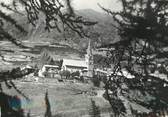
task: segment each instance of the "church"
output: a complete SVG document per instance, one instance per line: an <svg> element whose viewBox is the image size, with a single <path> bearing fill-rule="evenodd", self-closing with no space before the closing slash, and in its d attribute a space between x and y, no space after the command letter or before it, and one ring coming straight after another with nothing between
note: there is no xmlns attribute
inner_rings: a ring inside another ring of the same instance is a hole
<svg viewBox="0 0 168 117"><path fill-rule="evenodd" d="M93 63L93 57L92 53L91 40L89 39L88 47L87 50L87 54L85 55L85 59L83 60L67 59L63 59L62 70L67 70L71 72L71 73L74 72L79 71L84 73L85 71L86 76L89 77L93 77L94 64Z"/></svg>
<svg viewBox="0 0 168 117"><path fill-rule="evenodd" d="M87 52L84 59L65 59L65 57L62 61L61 71L69 71L71 73L79 71L81 75L85 76L89 78L93 77L94 66L93 59L92 48L91 44L91 40L89 38L88 46L86 52ZM59 66L55 64L45 64L46 62L41 66L41 68L39 72L39 76L41 77L45 77L52 76L53 79L59 72ZM44 74L48 74L49 75L44 75ZM48 56L47 59L48 61ZM43 56L42 58L44 58Z"/></svg>

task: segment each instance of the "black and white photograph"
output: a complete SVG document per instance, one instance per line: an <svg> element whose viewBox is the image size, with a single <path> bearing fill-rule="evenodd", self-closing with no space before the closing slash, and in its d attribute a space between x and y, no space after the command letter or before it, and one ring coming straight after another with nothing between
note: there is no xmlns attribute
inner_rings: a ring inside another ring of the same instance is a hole
<svg viewBox="0 0 168 117"><path fill-rule="evenodd" d="M168 117L168 0L0 0L0 117Z"/></svg>

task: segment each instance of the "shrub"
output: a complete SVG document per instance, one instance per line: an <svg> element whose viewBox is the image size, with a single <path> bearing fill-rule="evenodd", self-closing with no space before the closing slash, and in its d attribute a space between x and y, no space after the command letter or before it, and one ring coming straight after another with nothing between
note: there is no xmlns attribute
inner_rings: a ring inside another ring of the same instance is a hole
<svg viewBox="0 0 168 117"><path fill-rule="evenodd" d="M70 71L66 70L64 70L59 73L62 79L63 75L67 80L69 78L71 74L70 75Z"/></svg>
<svg viewBox="0 0 168 117"><path fill-rule="evenodd" d="M77 76L78 78L80 76L80 72L78 71L71 73L71 77L73 78Z"/></svg>
<svg viewBox="0 0 168 117"><path fill-rule="evenodd" d="M96 75L95 74L91 80L94 86L99 87L100 87L100 82L101 82L100 78Z"/></svg>
<svg viewBox="0 0 168 117"><path fill-rule="evenodd" d="M91 99L91 108L89 113L91 117L101 117L100 112L100 111L99 107L98 107L93 99Z"/></svg>

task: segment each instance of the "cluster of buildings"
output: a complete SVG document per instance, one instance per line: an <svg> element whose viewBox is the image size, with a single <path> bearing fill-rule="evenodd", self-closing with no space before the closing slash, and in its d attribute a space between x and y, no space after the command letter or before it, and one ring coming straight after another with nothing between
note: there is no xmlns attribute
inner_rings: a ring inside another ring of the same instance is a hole
<svg viewBox="0 0 168 117"><path fill-rule="evenodd" d="M84 59L77 60L75 59L63 59L60 67L59 65L44 64L39 71L38 75L40 76L38 77L47 77L47 74L49 74L49 77L53 77L53 78L57 76L58 75L60 71L69 71L71 73L75 72L79 72L81 76L82 75L88 77L93 77L94 69L94 63L91 45L91 44L90 40L88 46L87 50L87 54L86 54Z"/></svg>
<svg viewBox="0 0 168 117"><path fill-rule="evenodd" d="M38 76L41 77L47 77L54 78L56 77L61 73L59 72L67 71L71 74L75 72L79 72L80 76L83 76L88 78L92 78L94 74L95 75L102 76L106 76L108 77L112 72L112 68L106 68L106 70L98 67L97 68L94 62L94 59L97 59L93 57L93 52L91 44L91 43L90 39L88 45L84 59L62 59L61 64L47 64L47 63L42 65L38 73ZM123 73L118 73L118 75L123 75L128 78L132 78L135 76L133 76L126 71L123 71ZM48 57L47 59L49 59ZM64 72L66 73L68 72Z"/></svg>

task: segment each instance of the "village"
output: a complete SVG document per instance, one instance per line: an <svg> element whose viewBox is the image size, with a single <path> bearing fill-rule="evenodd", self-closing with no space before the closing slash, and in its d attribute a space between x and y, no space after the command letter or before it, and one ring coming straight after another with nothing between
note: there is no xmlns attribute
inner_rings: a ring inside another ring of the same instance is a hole
<svg viewBox="0 0 168 117"><path fill-rule="evenodd" d="M0 3L0 117L168 117L168 55L168 19L168 3L164 0L112 0L108 1L100 0L93 0L89 1L83 0L1 0Z"/></svg>
<svg viewBox="0 0 168 117"><path fill-rule="evenodd" d="M65 80L76 79L80 80L84 80L86 81L91 79L95 76L100 76L98 77L104 76L104 78L108 77L109 74L110 76L110 69L112 72L112 69L110 68L96 67L95 69L94 60L94 56L92 51L93 51L91 44L91 43L90 39L88 42L88 46L86 50L86 53L83 58L71 59L65 58L61 59L53 60L53 58L48 55L49 51L45 50L41 52L41 58L42 60L37 61L37 63L35 67L36 70L35 73L32 74L28 76L25 77L30 78L34 77L36 81L37 80L41 78L43 78L56 79L60 81ZM28 68L34 68L34 66L27 64L28 65L23 65L22 68L23 69L27 67Z"/></svg>
<svg viewBox="0 0 168 117"><path fill-rule="evenodd" d="M105 86L106 82L112 73L113 73L112 64L106 67L105 66L101 66L100 62L94 63L94 51L90 40L88 40L88 44L86 49L86 53L83 58L73 59L61 57L63 58L55 60L50 56L51 53L45 49L40 52L39 58L36 62L35 66L32 66L32 61L22 65L19 69L23 70L27 69L31 69L35 70L32 73L25 76L21 79L15 80L14 82L18 88L23 90L22 91L26 93L23 95L28 95L31 100L30 102L25 101L24 96L21 95L23 104L23 109L27 112L31 110L31 114L35 116L43 115L45 107L43 105L43 96L47 90L49 94L49 99L51 103L51 108L53 109L52 113L55 115L59 115L67 117L78 117L81 115L89 115L90 110L90 100L93 100L100 109L101 115L103 117L110 117L111 112L109 103L106 96ZM125 106L130 105L137 109L141 112L149 113L150 110L140 105L136 104L136 105L129 101L125 98L121 96L120 98L124 101ZM134 76L130 74L125 70L123 70L122 73L119 73L118 76L123 76L127 77L127 80L134 79ZM102 56L102 49L105 53L107 48L100 48L100 53ZM8 91L15 96L17 93L16 91L12 91L6 90ZM140 95L141 99L145 99L144 95ZM123 84L124 89L128 89ZM17 60L25 60L21 58ZM166 77L160 75L160 77ZM3 84L2 87L6 87ZM153 74L156 75L158 74Z"/></svg>
<svg viewBox="0 0 168 117"><path fill-rule="evenodd" d="M31 68L35 69L35 72L24 77L28 80L34 80L38 82L38 81L41 77L42 79L46 78L51 79L55 79L59 81L65 81L70 80L83 81L87 82L92 80L94 79L98 81L104 81L112 74L113 70L111 66L113 64L109 64L105 66L104 67L105 60L103 60L102 56L106 56L106 54L108 50L106 48L102 48L95 50L97 51L93 50L90 39L88 41L87 47L85 51L86 51L82 58L81 57L71 58L62 57L61 59L57 59L52 58L51 52L45 49L43 49L40 53L40 59L36 60L32 66L32 62L29 62L26 64L21 65L21 69L30 68L31 70ZM117 75L124 75L124 76L129 78L133 78L134 76L125 71L122 72L124 73L120 73ZM94 58L93 52L96 53L97 57L96 55L97 58ZM99 57L100 55L100 58L98 58ZM99 60L94 60L97 59ZM104 63L99 63L102 62Z"/></svg>
<svg viewBox="0 0 168 117"><path fill-rule="evenodd" d="M106 96L105 85L110 76L113 72L113 64L105 65L104 61L100 61L102 56L105 55L108 50L107 48L100 48L96 50L92 48L91 40L88 39L88 43L83 57L77 57L69 58L64 55L60 58L58 57L62 55L56 55L54 60L54 54L50 51L46 49L41 49L38 55L33 55L32 53L30 58L27 54L25 58L25 51L23 56L12 55L12 57L6 55L4 59L7 61L2 64L12 64L11 60L12 61L17 62L21 62L19 69L23 71L27 69L33 70L33 72L25 76L21 79L15 80L14 82L18 88L25 92L25 95L28 95L32 102L25 102L24 96L21 95L23 103L23 108L27 113L30 109L33 116L42 115L44 108L42 105L43 101L43 96L47 90L50 95L49 97L51 104L52 109L54 109L53 114L59 114L66 117L69 117L69 114L71 114L71 117L79 117L84 111L88 116L89 112L86 108L90 108L90 100L95 100L96 104L101 110L102 116L106 117L110 117L111 111L109 111L111 107L110 106ZM136 105L129 101L125 98L121 97L124 101L125 106L130 105L142 112L148 113L150 110L140 105L136 104ZM130 79L134 79L134 76L129 73L125 70L122 70L122 73L116 74L119 76L125 76L124 82ZM159 75L160 78L166 79L165 75L154 73L155 76ZM13 90L11 94L15 95L18 93ZM142 100L146 98L142 95L139 96L143 99ZM124 83L122 88L127 89ZM62 49L66 50L63 51L68 51L67 47ZM58 48L54 49L51 51L57 51ZM156 80L156 82L161 82L161 80ZM101 56L99 61L98 54ZM75 52L70 52L74 55ZM2 85L3 88L7 86ZM59 46L60 48L65 46ZM34 102L38 100L38 103ZM58 101L60 103L57 105ZM97 61L94 59L98 59ZM73 110L69 108L75 109ZM79 111L79 113L75 112ZM66 54L69 55L69 53Z"/></svg>
<svg viewBox="0 0 168 117"><path fill-rule="evenodd" d="M104 90L104 83L100 82L100 78L104 78L104 82L108 74L106 70L101 68L95 68L94 62L93 51L91 41L88 40L86 51L83 57L69 58L63 56L61 59L57 59L55 60L50 56L51 52L43 48L39 53L39 55L30 56L24 52L22 56L13 55L13 53L7 55L3 58L7 61L2 63L4 67L8 64L8 65L16 63L20 65L17 69L19 72L19 68L22 71L33 70L33 72L24 76L23 78L19 78L13 81L18 89L19 90L21 89L24 93L30 100L30 102L25 100L23 95L14 90L10 90L2 83L3 89L13 95L18 95L21 97L22 107L24 109L25 113L31 111L31 115L34 116L42 115L45 111L45 106L43 106L44 100L44 94L48 91L50 103L51 103L51 108L53 109L52 114L57 115L61 115L67 117L79 117L83 112L85 116L89 114L88 108L90 108L91 100L92 98L100 108L105 110L101 113L107 116L110 116L109 109L110 111L110 106L107 100L105 100L103 96L105 91ZM95 75L99 75L99 77L95 77ZM57 51L54 48L53 51ZM94 77L97 80L93 80ZM33 61L34 57L36 59ZM31 50L26 50L29 51Z"/></svg>

